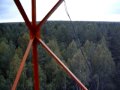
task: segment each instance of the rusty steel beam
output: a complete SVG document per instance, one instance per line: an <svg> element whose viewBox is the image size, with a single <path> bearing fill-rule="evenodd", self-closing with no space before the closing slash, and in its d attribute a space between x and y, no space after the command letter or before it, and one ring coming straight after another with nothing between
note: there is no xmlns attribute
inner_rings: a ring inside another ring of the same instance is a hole
<svg viewBox="0 0 120 90"><path fill-rule="evenodd" d="M38 39L40 43L43 47L54 59L57 63L58 64L59 64L68 75L80 86L82 90L88 90L76 76L70 71L68 67L66 67L64 63L53 53L50 49L42 40L38 38Z"/></svg>
<svg viewBox="0 0 120 90"><path fill-rule="evenodd" d="M33 26L36 26L36 0L32 0L32 22Z"/></svg>
<svg viewBox="0 0 120 90"><path fill-rule="evenodd" d="M33 42L32 49L32 53L33 61L32 59L33 67L34 81L34 90L40 90L40 88L39 83L40 85L39 81L39 77L38 66L38 57L37 44L37 39L35 38ZM32 26L34 27L34 31L36 35L36 28L35 30L36 24L36 0L32 0ZM32 31L31 33L33 33ZM34 36L36 36L35 34Z"/></svg>
<svg viewBox="0 0 120 90"><path fill-rule="evenodd" d="M19 68L14 82L11 90L16 90L17 85L21 75L23 69L28 55L30 51L30 49L32 45L34 39L31 39L28 44L27 48L24 55Z"/></svg>
<svg viewBox="0 0 120 90"><path fill-rule="evenodd" d="M17 7L23 18L27 26L29 31L32 31L33 28L32 25L27 16L19 0L14 0L15 3Z"/></svg>
<svg viewBox="0 0 120 90"><path fill-rule="evenodd" d="M36 27L41 27L47 20L54 12L61 4L64 0L59 0L54 6L47 14L42 20L43 21L39 22L38 26Z"/></svg>
<svg viewBox="0 0 120 90"><path fill-rule="evenodd" d="M34 81L34 90L40 90L40 86L39 77L38 64L38 57L37 44L36 40L34 40L32 48L32 54L33 58L32 63L33 63L33 67Z"/></svg>

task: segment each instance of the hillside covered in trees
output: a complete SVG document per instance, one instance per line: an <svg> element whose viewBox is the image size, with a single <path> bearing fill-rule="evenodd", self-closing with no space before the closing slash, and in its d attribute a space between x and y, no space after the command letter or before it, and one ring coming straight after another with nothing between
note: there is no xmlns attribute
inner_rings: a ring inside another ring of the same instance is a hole
<svg viewBox="0 0 120 90"><path fill-rule="evenodd" d="M41 32L41 36L44 41L53 51L70 69L87 87L90 90L119 90L120 88L120 23L104 22L73 22L72 21L73 25L69 22L61 21L57 22L53 21L49 21L42 27ZM9 24L2 23L4 24L0 24L0 90L10 90L11 87L15 78L16 74L23 55L27 46L29 39L29 33L25 24L23 23L7 23ZM76 84L54 61L42 48L39 44L38 50L39 48L39 67L40 85L41 90L81 90ZM33 90L33 84L32 57L32 53L30 53L27 59L27 61L22 74L17 90Z"/></svg>

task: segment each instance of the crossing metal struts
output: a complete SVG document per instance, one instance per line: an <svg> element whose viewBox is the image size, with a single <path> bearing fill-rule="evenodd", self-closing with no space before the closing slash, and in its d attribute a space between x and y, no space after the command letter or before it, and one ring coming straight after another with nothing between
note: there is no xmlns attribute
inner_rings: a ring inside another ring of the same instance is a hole
<svg viewBox="0 0 120 90"><path fill-rule="evenodd" d="M42 26L53 13L62 3L65 0L59 0L54 6L38 24L36 22L36 0L32 0L32 22L30 22L21 4L19 0L14 0L15 3L25 22L28 28L30 35L30 39L26 50L23 57L19 68L15 79L12 87L11 90L16 90L17 86L18 83L23 69L27 58L31 48L32 46L32 61L33 65L34 81L34 90L40 90L40 85L38 71L38 52L37 47L40 43L41 45L49 54L56 62L56 63L60 65L63 70L73 79L82 90L88 90L76 76L70 71L68 67L66 67L64 63L54 54L51 50L43 41L40 36L40 31Z"/></svg>

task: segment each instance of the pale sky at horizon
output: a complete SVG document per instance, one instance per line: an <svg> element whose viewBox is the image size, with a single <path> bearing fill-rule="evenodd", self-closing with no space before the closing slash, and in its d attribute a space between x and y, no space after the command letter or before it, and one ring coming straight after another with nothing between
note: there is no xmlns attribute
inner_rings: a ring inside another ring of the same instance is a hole
<svg viewBox="0 0 120 90"><path fill-rule="evenodd" d="M120 0L66 0L68 11L70 15L72 20L75 21L107 21L116 22L120 22ZM5 22L19 22L23 21L23 19L20 14L15 4L14 5L14 0L1 0L0 3L0 23ZM43 17L54 5L58 0L36 0L37 2L37 21L40 21ZM64 2L60 6L53 14L49 19L50 20L66 20L70 21L69 20L65 11ZM30 20L31 20L31 0L20 0L24 8L28 15Z"/></svg>

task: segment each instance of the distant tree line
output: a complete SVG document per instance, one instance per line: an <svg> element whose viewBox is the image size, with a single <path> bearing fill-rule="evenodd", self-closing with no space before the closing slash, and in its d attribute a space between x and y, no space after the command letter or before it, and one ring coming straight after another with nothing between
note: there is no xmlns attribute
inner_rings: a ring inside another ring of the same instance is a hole
<svg viewBox="0 0 120 90"><path fill-rule="evenodd" d="M120 23L104 22L73 22L72 21L73 25L71 25L71 22L59 21L48 21L41 29L41 36L42 38L45 42L53 51L69 68L87 87L90 90L118 90L120 87L120 32ZM16 75L18 69L22 58L27 46L29 39L29 33L25 24L23 23L10 23L6 24L0 24L0 90L10 90ZM39 68L40 86L41 90L81 90L73 80L61 69L59 65L57 65L51 57L45 52L41 46L38 47L39 55ZM18 85L17 90L33 90L33 82L32 59L32 52L30 52L25 65Z"/></svg>

